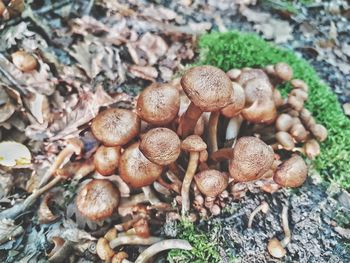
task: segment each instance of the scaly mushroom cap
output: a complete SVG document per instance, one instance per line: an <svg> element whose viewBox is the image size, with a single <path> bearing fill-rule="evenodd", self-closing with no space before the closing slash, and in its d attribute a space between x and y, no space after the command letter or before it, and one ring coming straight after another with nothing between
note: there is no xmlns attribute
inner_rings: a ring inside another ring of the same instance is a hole
<svg viewBox="0 0 350 263"><path fill-rule="evenodd" d="M95 154L93 159L95 166L96 169L101 175L106 176L112 175L117 168L121 154L121 150L120 147L109 147L101 145L97 150Z"/></svg>
<svg viewBox="0 0 350 263"><path fill-rule="evenodd" d="M138 135L140 128L140 120L138 116L134 113L128 110L122 109L117 109L111 108L101 112L93 119L91 127L93 135L106 146L119 146L123 145L127 143L133 138Z"/></svg>
<svg viewBox="0 0 350 263"><path fill-rule="evenodd" d="M255 78L246 82L245 86L244 87L246 103L247 105L251 105L257 100L261 101L262 102L268 100L272 100L273 102L273 87L270 82L262 78Z"/></svg>
<svg viewBox="0 0 350 263"><path fill-rule="evenodd" d="M230 161L229 166L229 171L231 176L237 181L241 182L245 182L255 180L260 177L269 170L273 163L274 159L274 153L271 147L270 147L261 140L255 137L242 137L238 139L233 151L233 157Z"/></svg>
<svg viewBox="0 0 350 263"><path fill-rule="evenodd" d="M120 198L120 193L118 189L108 180L95 179L91 181L81 188L77 196L76 202L78 210L85 216L91 220L96 221L102 220L110 217L117 208L119 204Z"/></svg>
<svg viewBox="0 0 350 263"><path fill-rule="evenodd" d="M262 123L269 124L274 122L277 116L277 111L274 103L272 100L268 100L264 101L256 100L250 107L243 109L241 113L244 119L250 122L255 123Z"/></svg>
<svg viewBox="0 0 350 263"><path fill-rule="evenodd" d="M174 87L168 84L153 83L148 87L141 92L137 101L137 112L141 119L145 120L145 121L154 125L165 125L170 123L176 118L179 111L180 103L180 98L179 91Z"/></svg>
<svg viewBox="0 0 350 263"><path fill-rule="evenodd" d="M265 80L268 82L269 82L269 78L268 77L264 71L260 69L243 69L240 75L237 80L238 83L244 87L245 85L248 81L256 78Z"/></svg>
<svg viewBox="0 0 350 263"><path fill-rule="evenodd" d="M219 110L224 107L228 105L231 101L232 91L232 86L231 81L224 71L218 68L211 66L200 66L189 69L181 79L181 85L183 89L186 94L195 105L205 112L210 112Z"/></svg>
<svg viewBox="0 0 350 263"><path fill-rule="evenodd" d="M302 185L305 181L307 177L307 166L304 160L298 155L293 155L292 157L282 163L277 169L275 174L274 175L273 180L278 184L284 187L298 187Z"/></svg>
<svg viewBox="0 0 350 263"><path fill-rule="evenodd" d="M207 196L211 197L215 197L222 193L227 187L228 185L228 174L224 172L216 171L218 170L208 169L210 170L205 170L196 174L194 177L194 179L201 193L202 193Z"/></svg>
<svg viewBox="0 0 350 263"><path fill-rule="evenodd" d="M181 145L181 149L188 152L200 152L207 149L207 145L206 144L200 136L196 135L191 135L186 138L186 139L182 141Z"/></svg>
<svg viewBox="0 0 350 263"><path fill-rule="evenodd" d="M180 154L181 150L180 148L181 142L177 134L173 131L167 128L154 128L149 131L143 136L139 146L140 150L145 156L150 161L159 165L167 165L176 161Z"/></svg>
<svg viewBox="0 0 350 263"><path fill-rule="evenodd" d="M280 241L276 238L271 238L273 239L269 240L268 247L267 247L270 254L271 255L276 258L281 258L285 256L287 252L285 248L282 246Z"/></svg>
<svg viewBox="0 0 350 263"><path fill-rule="evenodd" d="M285 81L288 81L292 79L293 75L293 71L291 67L288 64L284 63L280 62L282 63L277 63L274 68L277 76L281 79Z"/></svg>
<svg viewBox="0 0 350 263"><path fill-rule="evenodd" d="M120 160L119 165L119 173L121 178L129 185L135 188L143 187L149 185L159 178L162 172L162 166L155 164L148 160L142 153L139 148L139 143L135 143L128 147L123 153Z"/></svg>
<svg viewBox="0 0 350 263"><path fill-rule="evenodd" d="M30 54L24 51L17 51L11 55L13 64L20 70L24 72L28 72L33 70L36 69L38 64L36 58L34 57Z"/></svg>
<svg viewBox="0 0 350 263"><path fill-rule="evenodd" d="M227 106L221 109L221 114L228 118L231 118L235 116L240 113L240 111L244 108L245 104L245 93L241 85L237 84L239 83L232 82L232 87L233 91L231 101L231 103Z"/></svg>

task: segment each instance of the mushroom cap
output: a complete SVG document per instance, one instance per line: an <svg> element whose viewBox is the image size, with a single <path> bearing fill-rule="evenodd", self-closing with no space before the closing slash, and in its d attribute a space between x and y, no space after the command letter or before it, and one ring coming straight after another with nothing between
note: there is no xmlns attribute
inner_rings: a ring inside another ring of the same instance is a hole
<svg viewBox="0 0 350 263"><path fill-rule="evenodd" d="M119 160L121 155L121 151L120 147L109 147L102 145L97 149L93 159L94 163L96 169L101 175L106 176L112 175L118 166Z"/></svg>
<svg viewBox="0 0 350 263"><path fill-rule="evenodd" d="M276 258L283 258L286 254L287 253L285 248L281 245L280 241L276 238L273 238L269 240L268 245L267 247L270 254L272 256Z"/></svg>
<svg viewBox="0 0 350 263"><path fill-rule="evenodd" d="M134 143L125 150L122 155L119 164L119 173L121 178L129 185L135 188L143 187L149 185L159 178L162 172L162 166L151 162L143 155L139 148L139 143Z"/></svg>
<svg viewBox="0 0 350 263"><path fill-rule="evenodd" d="M242 71L239 69L234 68L226 72L226 75L233 81L237 79L240 75Z"/></svg>
<svg viewBox="0 0 350 263"><path fill-rule="evenodd" d="M312 160L320 154L320 146L318 142L314 139L310 139L312 140L309 140L305 143L303 149L304 147L305 153L308 159Z"/></svg>
<svg viewBox="0 0 350 263"><path fill-rule="evenodd" d="M292 136L288 133L283 131L280 131L276 133L275 138L276 136L276 141L285 149L289 151L293 149L295 146L295 144Z"/></svg>
<svg viewBox="0 0 350 263"><path fill-rule="evenodd" d="M232 82L232 87L233 91L230 104L220 110L222 115L223 115L228 118L231 118L235 116L240 113L240 111L244 108L245 104L245 93L242 87L242 86L235 82Z"/></svg>
<svg viewBox="0 0 350 263"><path fill-rule="evenodd" d="M206 144L200 136L196 135L191 135L187 137L186 138L186 139L182 141L181 145L181 149L188 152L200 152L207 149L207 145Z"/></svg>
<svg viewBox="0 0 350 263"><path fill-rule="evenodd" d="M94 136L106 146L119 146L123 145L127 143L133 138L138 135L140 128L140 120L138 116L134 113L126 109L122 109L110 108L99 113L93 120L91 126L92 132Z"/></svg>
<svg viewBox="0 0 350 263"><path fill-rule="evenodd" d="M328 135L328 131L327 130L324 126L320 124L316 124L316 125L310 127L310 130L318 141L322 142L326 140Z"/></svg>
<svg viewBox="0 0 350 263"><path fill-rule="evenodd" d="M289 131L293 124L293 119L289 114L283 113L281 114L280 114L276 120L275 126L278 131L285 131L285 132Z"/></svg>
<svg viewBox="0 0 350 263"><path fill-rule="evenodd" d="M227 187L228 185L228 174L225 172L221 172L217 170L211 169L207 170L205 170L198 173L194 176L194 179L201 193L202 193L207 196L211 197L215 197L222 193Z"/></svg>
<svg viewBox="0 0 350 263"><path fill-rule="evenodd" d="M241 182L245 182L255 180L260 177L269 170L273 163L274 159L274 153L271 147L266 144L260 139L255 137L248 136L239 138L233 150L233 157L230 161L229 166L229 171L231 176L237 181Z"/></svg>
<svg viewBox="0 0 350 263"><path fill-rule="evenodd" d="M256 100L262 101L269 100L273 100L273 88L272 84L268 81L262 78L253 78L255 79L248 80L245 85L244 88L245 94L246 104L249 105L253 104Z"/></svg>
<svg viewBox="0 0 350 263"><path fill-rule="evenodd" d="M293 155L292 157L282 163L277 169L274 175L273 180L278 184L284 187L298 187L302 185L305 181L307 177L307 166L303 158L298 155Z"/></svg>
<svg viewBox="0 0 350 263"><path fill-rule="evenodd" d="M250 122L255 123L262 123L269 124L274 122L277 116L277 111L274 102L271 100L256 100L250 107L243 109L241 113L244 119Z"/></svg>
<svg viewBox="0 0 350 263"><path fill-rule="evenodd" d="M216 111L226 106L231 102L232 90L232 86L231 81L224 71L218 68L211 66L207 65L205 66L200 66L189 69L181 79L181 85L183 89L186 94L195 105L205 112L209 112Z"/></svg>
<svg viewBox="0 0 350 263"><path fill-rule="evenodd" d="M291 79L291 84L294 88L299 89L301 89L307 92L308 92L308 86L303 80L297 79L293 79L292 81Z"/></svg>
<svg viewBox="0 0 350 263"><path fill-rule="evenodd" d="M180 148L181 142L177 134L173 131L167 128L154 128L149 131L142 137L139 148L146 158L150 160L150 161L159 165L167 165L176 161L180 154L181 150Z"/></svg>
<svg viewBox="0 0 350 263"><path fill-rule="evenodd" d="M301 123L297 123L292 126L290 130L290 134L293 136L296 141L301 142L305 141L307 138L309 133L308 132L305 128Z"/></svg>
<svg viewBox="0 0 350 263"><path fill-rule="evenodd" d="M102 220L107 218L112 215L114 211L116 211L119 204L120 198L120 193L113 183L108 180L96 179L91 181L82 187L77 196L76 202L78 210L85 216L91 220L96 221Z"/></svg>
<svg viewBox="0 0 350 263"><path fill-rule="evenodd" d="M248 81L256 78L265 80L269 83L269 79L267 75L263 70L259 69L243 69L240 75L237 80L238 83L244 87L245 85Z"/></svg>
<svg viewBox="0 0 350 263"><path fill-rule="evenodd" d="M288 81L292 79L293 75L293 71L291 67L287 64L282 62L278 63L277 63L274 68L277 76L281 79L285 81Z"/></svg>
<svg viewBox="0 0 350 263"><path fill-rule="evenodd" d="M13 64L20 70L24 72L28 72L33 70L36 69L38 64L36 58L30 54L24 51L17 51L11 55Z"/></svg>
<svg viewBox="0 0 350 263"><path fill-rule="evenodd" d="M145 121L154 125L164 125L168 124L174 120L177 116L179 111L180 103L180 95L178 90L174 87L168 84L153 83L141 92L137 101L137 112L141 119L145 120Z"/></svg>

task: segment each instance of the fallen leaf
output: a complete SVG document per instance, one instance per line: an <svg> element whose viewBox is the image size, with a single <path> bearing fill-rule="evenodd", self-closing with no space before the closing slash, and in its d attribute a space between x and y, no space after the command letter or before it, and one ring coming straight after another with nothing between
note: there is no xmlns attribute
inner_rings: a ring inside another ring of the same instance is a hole
<svg viewBox="0 0 350 263"><path fill-rule="evenodd" d="M129 68L129 70L134 76L154 82L155 80L158 76L158 72L156 68L151 66L145 66L131 65Z"/></svg>
<svg viewBox="0 0 350 263"><path fill-rule="evenodd" d="M17 142L11 141L5 141L0 143L0 165L2 165L8 167L13 167L17 165L26 165L31 163L31 154L28 148L24 145Z"/></svg>

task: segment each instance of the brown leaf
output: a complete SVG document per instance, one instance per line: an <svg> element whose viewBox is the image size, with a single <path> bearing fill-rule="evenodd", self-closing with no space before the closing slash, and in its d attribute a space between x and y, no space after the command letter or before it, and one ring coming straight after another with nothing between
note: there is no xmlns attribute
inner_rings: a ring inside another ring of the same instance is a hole
<svg viewBox="0 0 350 263"><path fill-rule="evenodd" d="M167 50L168 50L168 46L164 40L159 36L147 32L147 33L143 35L140 39L138 43L138 47L145 52L148 59L148 63L149 65L153 65L157 62L159 58L166 54Z"/></svg>
<svg viewBox="0 0 350 263"><path fill-rule="evenodd" d="M134 76L154 82L155 80L158 76L158 72L156 68L151 66L145 66L131 65L129 68L129 70Z"/></svg>

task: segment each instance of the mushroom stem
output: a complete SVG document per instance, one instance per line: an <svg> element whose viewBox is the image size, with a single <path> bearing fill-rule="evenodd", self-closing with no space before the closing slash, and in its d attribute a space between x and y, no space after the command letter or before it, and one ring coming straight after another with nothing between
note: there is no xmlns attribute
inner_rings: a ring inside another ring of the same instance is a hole
<svg viewBox="0 0 350 263"><path fill-rule="evenodd" d="M168 183L163 180L163 178L159 177L161 178L158 178L157 182L161 185L169 190L171 190L179 194L180 193L180 189L181 185L178 185L174 183Z"/></svg>
<svg viewBox="0 0 350 263"><path fill-rule="evenodd" d="M199 153L197 152L190 152L189 162L188 165L186 173L183 181L181 190L182 204L182 215L184 215L189 211L190 205L189 192L191 183L197 169L199 158Z"/></svg>
<svg viewBox="0 0 350 263"><path fill-rule="evenodd" d="M192 102L191 102L186 111L180 118L179 126L178 129L178 133L182 138L186 138L188 135L193 134L196 124L202 113L202 110L198 107Z"/></svg>
<svg viewBox="0 0 350 263"><path fill-rule="evenodd" d="M24 212L30 208L36 201L38 197L49 190L62 180L62 177L58 176L51 181L47 184L41 188L33 191L33 193L26 198L23 202L16 205L10 208L5 210L0 213L0 220L6 218L11 219L15 219L16 217Z"/></svg>
<svg viewBox="0 0 350 263"><path fill-rule="evenodd" d="M213 112L210 114L209 123L209 141L208 146L209 154L218 150L217 137L217 130L220 113L219 111L215 111L217 112Z"/></svg>
<svg viewBox="0 0 350 263"><path fill-rule="evenodd" d="M146 262L160 252L165 250L174 249L179 249L190 250L193 248L192 247L188 241L177 239L170 239L168 240L161 241L157 243L156 243L149 247L140 254L136 260L135 263L142 263Z"/></svg>
<svg viewBox="0 0 350 263"><path fill-rule="evenodd" d="M153 191L150 186L145 186L143 187L142 188L142 189L148 201L153 205L155 205L161 203L161 202L158 198Z"/></svg>
<svg viewBox="0 0 350 263"><path fill-rule="evenodd" d="M289 227L288 218L288 208L287 206L283 206L282 213L281 218L282 216L282 224L283 230L285 234L285 236L283 240L281 241L281 245L284 247L286 247L289 243L291 240L291 232Z"/></svg>
<svg viewBox="0 0 350 263"><path fill-rule="evenodd" d="M110 242L110 247L113 249L120 246L125 245L151 245L155 243L160 242L162 239L163 238L151 236L147 238L143 238L136 235L126 235L124 236L120 236L114 239Z"/></svg>
<svg viewBox="0 0 350 263"><path fill-rule="evenodd" d="M251 228L252 226L252 225L254 218L258 212L262 211L262 212L266 214L269 209L269 206L267 202L265 201L263 201L259 206L255 208L251 214L250 214L248 222L248 228Z"/></svg>
<svg viewBox="0 0 350 263"><path fill-rule="evenodd" d="M68 143L66 147L59 153L54 162L51 166L46 172L39 183L38 188L39 188L46 184L51 178L58 168L75 153L76 154L78 155L82 149L83 145L81 141L78 139L71 139L73 140L68 140Z"/></svg>
<svg viewBox="0 0 350 263"><path fill-rule="evenodd" d="M231 148L222 148L218 150L217 151L212 153L210 157L210 159L216 162L224 161L232 159L233 153L233 149Z"/></svg>
<svg viewBox="0 0 350 263"><path fill-rule="evenodd" d="M242 124L242 118L239 114L238 116L232 117L229 122L226 131L226 136L225 140L228 141L234 140L238 136L241 124Z"/></svg>

